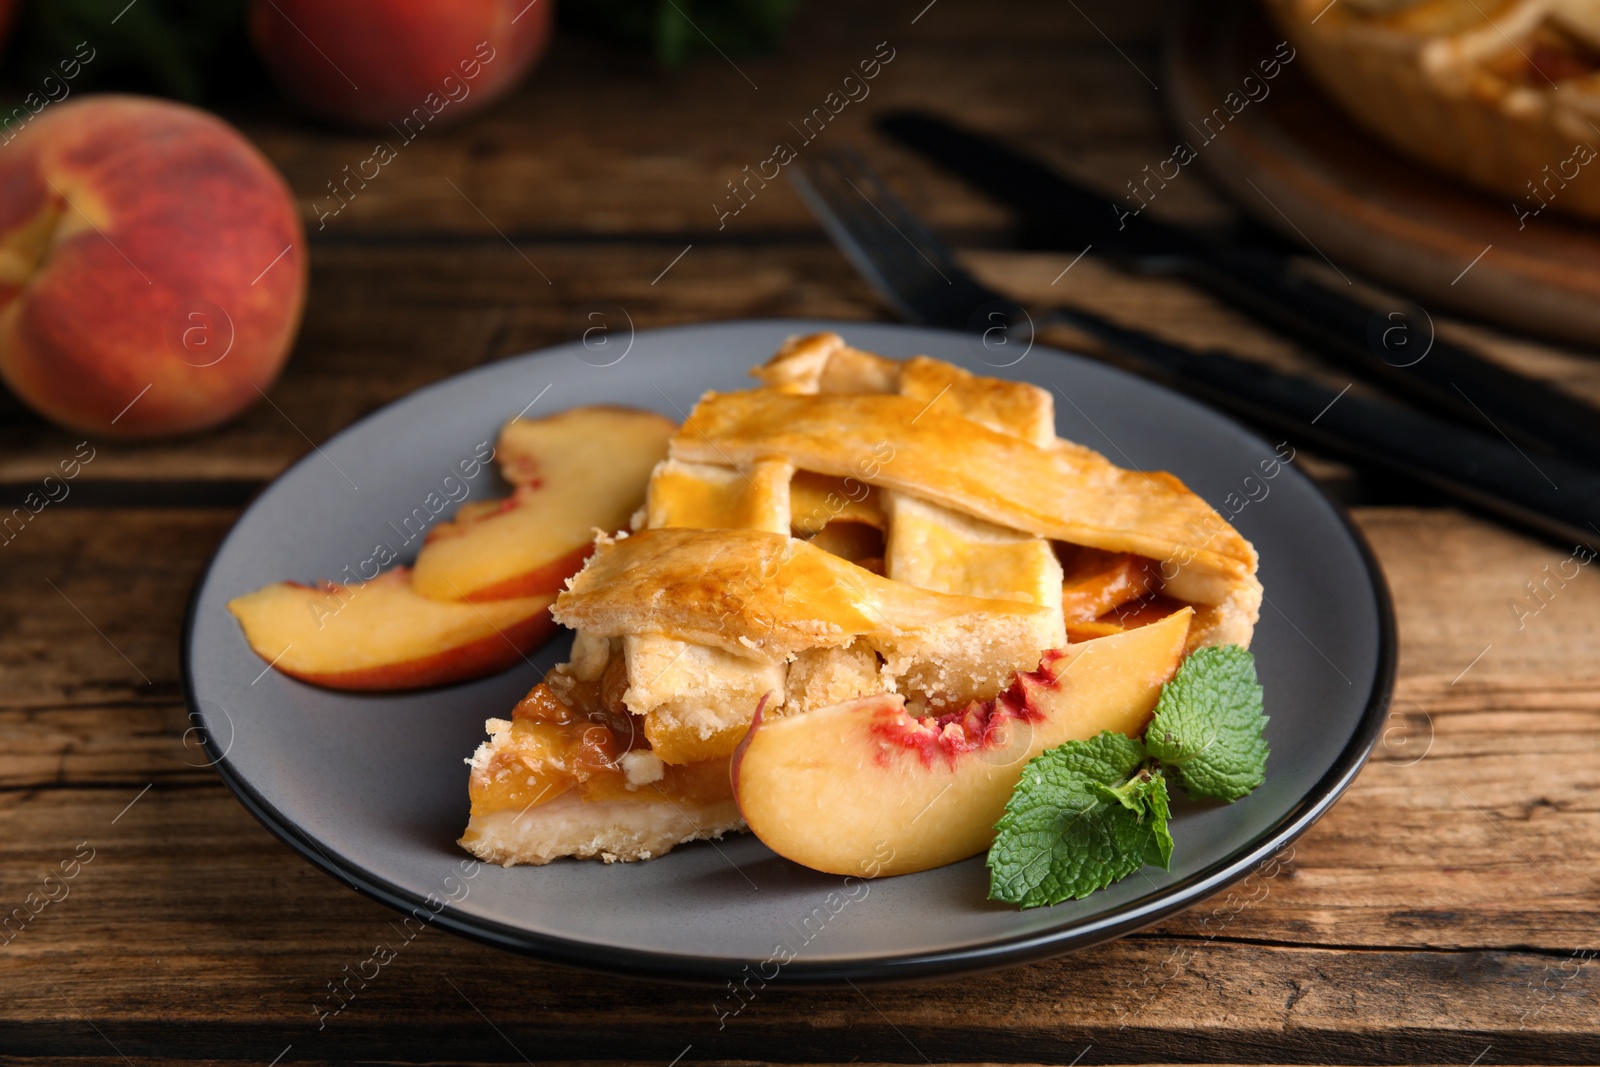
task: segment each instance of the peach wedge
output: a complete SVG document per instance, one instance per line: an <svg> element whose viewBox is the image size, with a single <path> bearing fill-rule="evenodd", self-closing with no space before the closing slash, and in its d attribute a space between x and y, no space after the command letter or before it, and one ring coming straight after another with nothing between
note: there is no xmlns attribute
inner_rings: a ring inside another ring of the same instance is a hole
<svg viewBox="0 0 1600 1067"><path fill-rule="evenodd" d="M1162 688L1181 662L1192 610L1187 607L1151 625L1046 653L1038 670L1023 674L1000 696L936 718L911 717L898 695L880 694L789 717L758 717L735 756L732 771L736 801L752 832L774 852L826 873L861 876L903 874L942 866L982 852L992 843L995 825L1027 762L1049 748L1111 730L1137 736L1144 730Z"/></svg>
<svg viewBox="0 0 1600 1067"><path fill-rule="evenodd" d="M484 602L554 593L580 568L591 547L595 527L610 533L626 527L633 512L643 504L651 470L666 455L667 441L676 428L674 422L651 412L617 407L580 407L538 420L512 420L501 431L496 452L505 476L516 489L498 508L474 507L433 528L415 563L414 584L419 594L436 599Z"/></svg>
<svg viewBox="0 0 1600 1067"><path fill-rule="evenodd" d="M228 606L241 624L252 650L285 674L324 687L351 690L394 690L439 685L489 674L509 667L548 638L556 627L549 610L554 594L477 604L431 600L414 591L410 571L402 566L363 584L311 586L283 581L232 600Z"/></svg>

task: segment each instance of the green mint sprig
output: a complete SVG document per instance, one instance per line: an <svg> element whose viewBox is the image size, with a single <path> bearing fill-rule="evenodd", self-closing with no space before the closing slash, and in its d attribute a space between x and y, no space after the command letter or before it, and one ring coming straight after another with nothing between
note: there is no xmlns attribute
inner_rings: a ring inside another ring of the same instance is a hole
<svg viewBox="0 0 1600 1067"><path fill-rule="evenodd" d="M1108 730L1089 740L1069 742L1030 760L996 827L997 837L986 858L991 875L990 898L1032 908L1084 897L1150 864L1168 868L1173 843L1169 828L1168 775L1177 779L1190 795L1233 802L1263 782L1268 749L1263 733L1266 721L1252 654L1237 645L1196 649L1164 687L1143 742Z"/></svg>
<svg viewBox="0 0 1600 1067"><path fill-rule="evenodd" d="M1263 782L1268 749L1263 733L1267 720L1252 654L1237 645L1197 649L1164 687L1144 739L1150 755L1172 770L1190 794L1231 802L1243 797Z"/></svg>

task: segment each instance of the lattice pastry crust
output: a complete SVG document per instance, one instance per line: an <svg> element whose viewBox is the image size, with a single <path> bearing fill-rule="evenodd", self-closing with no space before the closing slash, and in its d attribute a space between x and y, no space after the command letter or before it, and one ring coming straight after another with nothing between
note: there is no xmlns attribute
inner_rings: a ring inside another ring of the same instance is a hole
<svg viewBox="0 0 1600 1067"><path fill-rule="evenodd" d="M1545 209L1600 219L1600 174L1595 173L1596 124L1600 122L1600 0L1347 0L1330 6L1326 0L1266 0L1267 7L1289 40L1277 57L1306 65L1317 82L1350 115L1397 150L1463 180L1516 200L1509 208L1524 219Z"/></svg>
<svg viewBox="0 0 1600 1067"><path fill-rule="evenodd" d="M742 825L728 790L714 787L759 705L767 715L794 715L887 690L918 711L936 712L992 696L1076 633L1090 637L1152 620L1187 602L1198 610L1191 641L1248 643L1261 600L1254 549L1172 475L1122 470L1092 450L1056 438L1051 394L1032 385L976 376L926 356L901 362L851 348L833 333L794 339L755 374L759 389L703 396L656 469L633 532L598 538L596 552L555 603L554 618L577 631L572 662L557 668L518 708L518 723L490 720L490 737L471 761L474 815L462 844L482 857L510 864L577 854L636 860ZM612 774L581 777L574 749L553 748L545 721L569 711L608 730ZM559 804L531 790L553 780L561 787Z"/></svg>

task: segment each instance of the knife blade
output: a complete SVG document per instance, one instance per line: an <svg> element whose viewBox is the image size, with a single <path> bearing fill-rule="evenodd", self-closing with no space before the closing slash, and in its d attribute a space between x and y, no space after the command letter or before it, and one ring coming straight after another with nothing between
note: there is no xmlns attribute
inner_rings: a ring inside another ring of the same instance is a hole
<svg viewBox="0 0 1600 1067"><path fill-rule="evenodd" d="M879 118L878 127L891 137L951 171L1074 248L1097 252L1126 270L1175 274L1198 284L1336 364L1464 424L1600 469L1600 411L1568 394L1510 370L1437 336L1431 317L1413 303L1378 309L1314 281L1295 268L1290 254L1263 246L1219 245L1104 196L1061 175L1038 160L985 136L924 113L898 112Z"/></svg>
<svg viewBox="0 0 1600 1067"><path fill-rule="evenodd" d="M1299 444L1350 461L1392 470L1432 487L1474 508L1566 544L1600 548L1600 473L1554 456L1534 459L1494 438L1385 398L1354 395L1217 351L1194 352L1075 309L1061 309L1055 317L1100 341L1141 374L1231 412L1255 425L1271 427Z"/></svg>
<svg viewBox="0 0 1600 1067"><path fill-rule="evenodd" d="M1512 445L1391 401L1370 399L1257 365L1220 351L1197 352L1073 307L1046 311L1041 322L1066 324L1090 335L1130 368L1332 454L1385 467L1432 484L1468 504L1568 543L1600 544L1600 473L1551 456L1536 462ZM985 348L1002 338L1009 344L1036 321L1025 308L975 279L865 162L853 153L839 152L801 162L788 172L788 179L855 267L903 318L981 335Z"/></svg>

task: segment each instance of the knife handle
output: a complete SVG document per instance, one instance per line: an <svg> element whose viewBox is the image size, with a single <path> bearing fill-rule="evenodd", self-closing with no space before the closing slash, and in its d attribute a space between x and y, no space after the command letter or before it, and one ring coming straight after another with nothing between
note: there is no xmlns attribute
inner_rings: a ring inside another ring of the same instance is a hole
<svg viewBox="0 0 1600 1067"><path fill-rule="evenodd" d="M1471 426L1490 426L1521 442L1546 448L1600 471L1600 410L1545 384L1506 369L1462 347L1436 337L1430 319L1419 321L1417 307L1383 312L1288 270L1284 258L1273 253L1223 249L1191 258L1181 273L1280 329L1337 363Z"/></svg>
<svg viewBox="0 0 1600 1067"><path fill-rule="evenodd" d="M1468 350L1436 338L1421 309L1411 305L1393 317L1293 272L1288 254L1266 246L1212 245L1186 230L1140 214L1131 222L1118 204L1006 144L930 114L912 111L882 115L877 124L887 135L931 159L1022 213L1034 225L1075 247L1086 245L1132 269L1187 277L1343 366L1471 427L1496 428L1518 441L1539 446L1600 470L1600 411L1554 388L1508 370Z"/></svg>
<svg viewBox="0 0 1600 1067"><path fill-rule="evenodd" d="M1154 377L1259 424L1263 424L1331 455L1394 470L1432 486L1465 503L1569 543L1600 546L1600 473L1558 458L1528 456L1504 442L1393 402L1343 392L1217 351L1195 352L1068 308L1055 314L1058 318L1095 337Z"/></svg>

